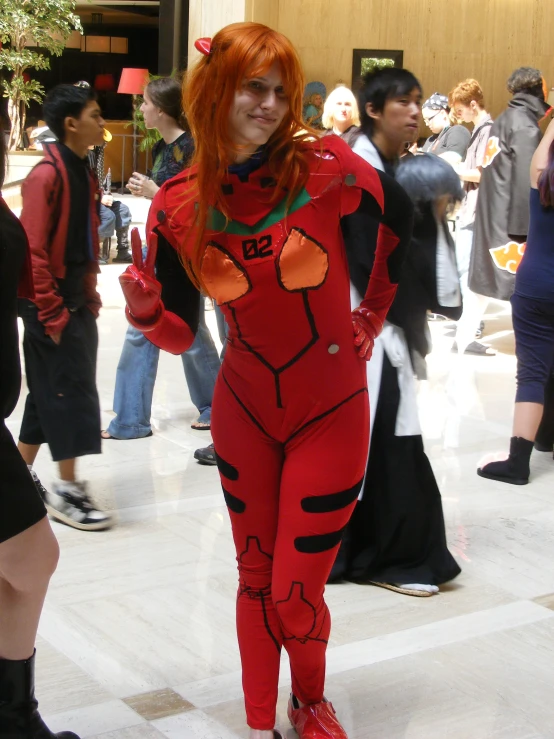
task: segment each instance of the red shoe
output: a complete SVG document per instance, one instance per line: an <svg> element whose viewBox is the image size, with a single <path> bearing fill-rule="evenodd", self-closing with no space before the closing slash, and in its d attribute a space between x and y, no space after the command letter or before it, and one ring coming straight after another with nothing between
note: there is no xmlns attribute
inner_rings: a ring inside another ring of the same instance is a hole
<svg viewBox="0 0 554 739"><path fill-rule="evenodd" d="M293 696L289 700L287 712L288 717L293 727L296 731L300 739L348 739L346 732L337 720L334 709L331 703L327 701L323 701L319 703L297 708L293 706Z"/></svg>

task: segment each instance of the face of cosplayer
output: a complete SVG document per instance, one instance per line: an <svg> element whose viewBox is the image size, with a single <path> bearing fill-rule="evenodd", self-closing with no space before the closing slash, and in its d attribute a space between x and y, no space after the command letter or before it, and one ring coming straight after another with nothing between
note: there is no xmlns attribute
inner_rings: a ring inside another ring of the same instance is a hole
<svg viewBox="0 0 554 739"><path fill-rule="evenodd" d="M143 115L145 124L148 129L156 128L159 121L161 111L152 101L147 92L145 91L143 95L143 102L139 109Z"/></svg>
<svg viewBox="0 0 554 739"><path fill-rule="evenodd" d="M336 124L351 124L353 112L352 109L352 104L350 100L345 98L340 98L335 104L333 111L333 119Z"/></svg>
<svg viewBox="0 0 554 739"><path fill-rule="evenodd" d="M454 106L454 111L457 119L465 123L470 123L475 122L481 111L481 109L474 100L468 105L464 105L460 103Z"/></svg>
<svg viewBox="0 0 554 739"><path fill-rule="evenodd" d="M229 114L229 133L238 150L235 156L235 162L242 162L249 158L259 147L264 145L278 128L289 109L288 99L283 86L281 73L279 65L275 64L259 77L244 79L240 87L236 92Z"/></svg>
<svg viewBox="0 0 554 739"><path fill-rule="evenodd" d="M84 157L88 149L95 146L102 146L104 142L104 128L105 122L101 114L100 107L96 101L89 101L82 111L80 117L67 117L65 120L65 136L64 143L75 152Z"/></svg>
<svg viewBox="0 0 554 739"><path fill-rule="evenodd" d="M433 134L438 134L449 124L448 115L446 111L442 109L438 110L428 108L424 108L422 112L424 121Z"/></svg>
<svg viewBox="0 0 554 739"><path fill-rule="evenodd" d="M419 126L422 93L418 88L414 88L410 93L388 99L385 103L383 111L372 113L371 103L366 105L366 112L375 120L375 130L381 139L400 149L408 142L413 142L416 138Z"/></svg>
<svg viewBox="0 0 554 739"><path fill-rule="evenodd" d="M315 107L320 108L322 107L323 103L323 99L321 95L317 94L312 98L312 103Z"/></svg>

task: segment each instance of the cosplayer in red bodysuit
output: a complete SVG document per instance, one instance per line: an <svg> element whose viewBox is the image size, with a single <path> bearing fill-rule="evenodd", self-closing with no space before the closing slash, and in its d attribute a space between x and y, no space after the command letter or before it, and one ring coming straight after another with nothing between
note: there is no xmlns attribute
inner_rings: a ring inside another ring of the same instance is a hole
<svg viewBox="0 0 554 739"><path fill-rule="evenodd" d="M153 343L178 355L193 341L194 319L187 315L188 296L194 289L177 258L178 251L190 278L222 306L229 328L228 346L214 395L212 430L225 500L229 510L238 560L237 628L243 668L243 685L251 739L280 736L274 731L281 647L289 653L293 680L288 715L301 739L346 739L330 703L324 700L325 657L331 618L323 597L324 586L363 480L368 446L368 405L365 364L395 293L401 265L411 229L411 205L402 188L358 157L337 136L315 141L303 129L301 114L303 79L297 54L286 38L262 25L250 23L227 26L210 41L196 42L205 53L185 82L184 104L197 150L194 166L166 183L153 201L148 222L149 262L142 267L139 244L134 243L135 263L121 277L130 322L143 331ZM375 253L369 288L361 306L352 313L345 242ZM377 244L350 237L362 230L367 217L381 220ZM157 247L156 279L152 259Z"/></svg>

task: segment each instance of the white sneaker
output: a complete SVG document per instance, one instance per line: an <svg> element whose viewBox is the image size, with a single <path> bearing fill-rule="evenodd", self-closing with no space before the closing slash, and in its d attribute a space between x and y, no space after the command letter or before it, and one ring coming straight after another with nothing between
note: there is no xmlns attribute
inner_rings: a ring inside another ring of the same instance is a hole
<svg viewBox="0 0 554 739"><path fill-rule="evenodd" d="M61 481L53 484L53 491L46 491L46 498L45 502L47 510L52 518L79 530L96 531L110 528L113 524L113 517L107 513L99 510L95 507L87 493L86 482L71 482Z"/></svg>

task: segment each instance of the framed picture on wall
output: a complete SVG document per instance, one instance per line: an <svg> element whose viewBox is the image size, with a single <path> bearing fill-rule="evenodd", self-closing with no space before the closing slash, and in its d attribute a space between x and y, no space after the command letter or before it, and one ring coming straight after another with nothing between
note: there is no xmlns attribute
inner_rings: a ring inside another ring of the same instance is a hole
<svg viewBox="0 0 554 739"><path fill-rule="evenodd" d="M399 50L354 49L352 60L352 89L354 90L358 88L361 77L373 69L387 67L403 67L403 51Z"/></svg>

